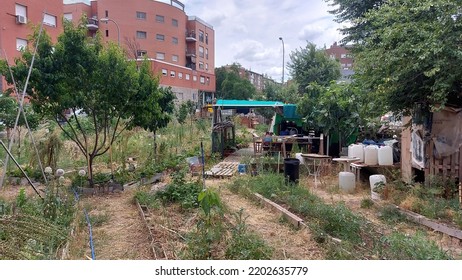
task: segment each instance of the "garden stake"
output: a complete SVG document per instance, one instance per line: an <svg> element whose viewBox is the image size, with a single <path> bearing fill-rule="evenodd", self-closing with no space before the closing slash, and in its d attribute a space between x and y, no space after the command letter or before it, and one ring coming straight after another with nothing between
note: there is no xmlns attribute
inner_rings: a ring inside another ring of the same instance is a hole
<svg viewBox="0 0 462 280"><path fill-rule="evenodd" d="M9 157L10 157L26 178L27 179L29 183L32 187L39 197L43 199L40 195L40 194L35 187L30 179L22 168L13 156L5 145L3 141L0 138L0 143L7 153Z"/></svg>
<svg viewBox="0 0 462 280"><path fill-rule="evenodd" d="M459 182L459 207L462 211L462 182Z"/></svg>
<svg viewBox="0 0 462 280"><path fill-rule="evenodd" d="M204 190L206 188L205 181L205 161L204 154L203 143L201 140L201 148L202 164L202 172L203 186Z"/></svg>

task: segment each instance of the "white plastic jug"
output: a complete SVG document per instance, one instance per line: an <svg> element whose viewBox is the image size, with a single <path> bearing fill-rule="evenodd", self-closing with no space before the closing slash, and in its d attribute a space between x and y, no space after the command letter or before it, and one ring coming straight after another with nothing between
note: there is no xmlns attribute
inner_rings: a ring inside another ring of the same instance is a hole
<svg viewBox="0 0 462 280"><path fill-rule="evenodd" d="M364 162L364 149L363 145L359 144L353 144L349 146L348 151L348 157L353 158L355 157L361 159L358 161L363 162Z"/></svg>
<svg viewBox="0 0 462 280"><path fill-rule="evenodd" d="M380 199L380 195L376 192L375 193L374 189L382 184L386 184L386 180L385 176L380 174L375 174L377 175L372 175L369 177L371 192L371 198L374 199Z"/></svg>
<svg viewBox="0 0 462 280"><path fill-rule="evenodd" d="M355 177L354 173L348 172L340 172L339 175L339 184L340 190L346 193L350 193L354 192L355 188Z"/></svg>
<svg viewBox="0 0 462 280"><path fill-rule="evenodd" d="M377 165L378 163L378 146L374 145L369 145L364 148L364 163L368 165Z"/></svg>
<svg viewBox="0 0 462 280"><path fill-rule="evenodd" d="M381 165L393 165L393 158L392 151L392 147L388 146L384 146L378 149L378 164Z"/></svg>

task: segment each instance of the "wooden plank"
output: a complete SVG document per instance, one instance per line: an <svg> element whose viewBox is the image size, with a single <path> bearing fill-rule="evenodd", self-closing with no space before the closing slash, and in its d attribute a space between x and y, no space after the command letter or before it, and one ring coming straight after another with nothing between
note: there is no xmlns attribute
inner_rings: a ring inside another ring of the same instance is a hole
<svg viewBox="0 0 462 280"><path fill-rule="evenodd" d="M450 172L450 176L453 180L457 175L456 166L456 161L457 153L455 153L451 155L451 163Z"/></svg>
<svg viewBox="0 0 462 280"><path fill-rule="evenodd" d="M304 220L289 211L281 206L277 204L257 193L254 193L254 196L258 199L263 202L268 206L280 212L284 217L288 219L291 224L298 228L300 227L302 222Z"/></svg>
<svg viewBox="0 0 462 280"><path fill-rule="evenodd" d="M401 138L401 171L402 179L406 182L410 184L413 178L412 170L411 147L411 131L410 126L402 131ZM407 116L403 117L403 124L407 124L410 120L411 122L411 117Z"/></svg>
<svg viewBox="0 0 462 280"><path fill-rule="evenodd" d="M458 164L459 170L458 174L459 172L458 178L459 176L459 181L462 182L462 146L459 150L459 157Z"/></svg>
<svg viewBox="0 0 462 280"><path fill-rule="evenodd" d="M450 156L448 157L444 157L443 160L443 167L442 171L443 175L443 178L448 178L448 170L450 167Z"/></svg>
<svg viewBox="0 0 462 280"><path fill-rule="evenodd" d="M448 225L436 222L421 215L401 208L397 206L395 206L397 209L409 219L419 224L421 224L426 226L434 230L462 240L462 230L449 226Z"/></svg>

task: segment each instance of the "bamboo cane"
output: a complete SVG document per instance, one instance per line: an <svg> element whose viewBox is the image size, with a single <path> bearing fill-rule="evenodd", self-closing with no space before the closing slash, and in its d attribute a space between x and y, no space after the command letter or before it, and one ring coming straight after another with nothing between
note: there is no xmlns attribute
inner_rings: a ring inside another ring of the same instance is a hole
<svg viewBox="0 0 462 280"><path fill-rule="evenodd" d="M459 182L459 206L461 210L462 208L462 182Z"/></svg>

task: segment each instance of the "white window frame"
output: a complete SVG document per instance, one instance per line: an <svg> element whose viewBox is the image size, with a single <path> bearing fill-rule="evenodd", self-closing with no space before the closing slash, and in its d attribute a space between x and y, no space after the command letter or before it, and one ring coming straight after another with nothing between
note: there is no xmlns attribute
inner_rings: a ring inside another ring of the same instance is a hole
<svg viewBox="0 0 462 280"><path fill-rule="evenodd" d="M177 55L172 55L172 62L178 62L179 60L179 56Z"/></svg>
<svg viewBox="0 0 462 280"><path fill-rule="evenodd" d="M25 39L20 38L16 38L16 49L17 51L21 51L25 49L27 47L28 43L29 42Z"/></svg>
<svg viewBox="0 0 462 280"><path fill-rule="evenodd" d="M64 17L64 19L68 21L72 21L73 19L73 14L71 13L65 13L63 17Z"/></svg>
<svg viewBox="0 0 462 280"><path fill-rule="evenodd" d="M157 52L156 55L156 59L161 60L165 60L165 53L159 52Z"/></svg>
<svg viewBox="0 0 462 280"><path fill-rule="evenodd" d="M170 72L170 76L171 78L175 78L176 74L176 72L172 70Z"/></svg>
<svg viewBox="0 0 462 280"><path fill-rule="evenodd" d="M44 25L47 25L52 27L56 27L57 25L57 17L53 15L45 13L44 16L43 21Z"/></svg>
<svg viewBox="0 0 462 280"><path fill-rule="evenodd" d="M15 15L19 15L24 17L27 18L27 6L22 5L18 4L16 4L15 7Z"/></svg>
<svg viewBox="0 0 462 280"><path fill-rule="evenodd" d="M162 74L163 76L167 76L168 71L166 70L168 69L162 69Z"/></svg>
<svg viewBox="0 0 462 280"><path fill-rule="evenodd" d="M190 80L190 74L186 74L185 77L186 80Z"/></svg>
<svg viewBox="0 0 462 280"><path fill-rule="evenodd" d="M161 34L156 34L156 40L159 41L163 41L161 42L165 41L165 35Z"/></svg>
<svg viewBox="0 0 462 280"><path fill-rule="evenodd" d="M178 78L181 79L183 79L183 73L181 72L178 73Z"/></svg>
<svg viewBox="0 0 462 280"><path fill-rule="evenodd" d="M136 11L136 16L137 20L146 20L147 18L147 13L145 12L140 11Z"/></svg>
<svg viewBox="0 0 462 280"><path fill-rule="evenodd" d="M197 76L195 75L193 75L193 81L196 82L197 80Z"/></svg>
<svg viewBox="0 0 462 280"><path fill-rule="evenodd" d="M136 31L136 38L139 39L147 39L147 32L145 31Z"/></svg>
<svg viewBox="0 0 462 280"><path fill-rule="evenodd" d="M205 84L205 77L204 76L200 76L200 82L201 84Z"/></svg>

